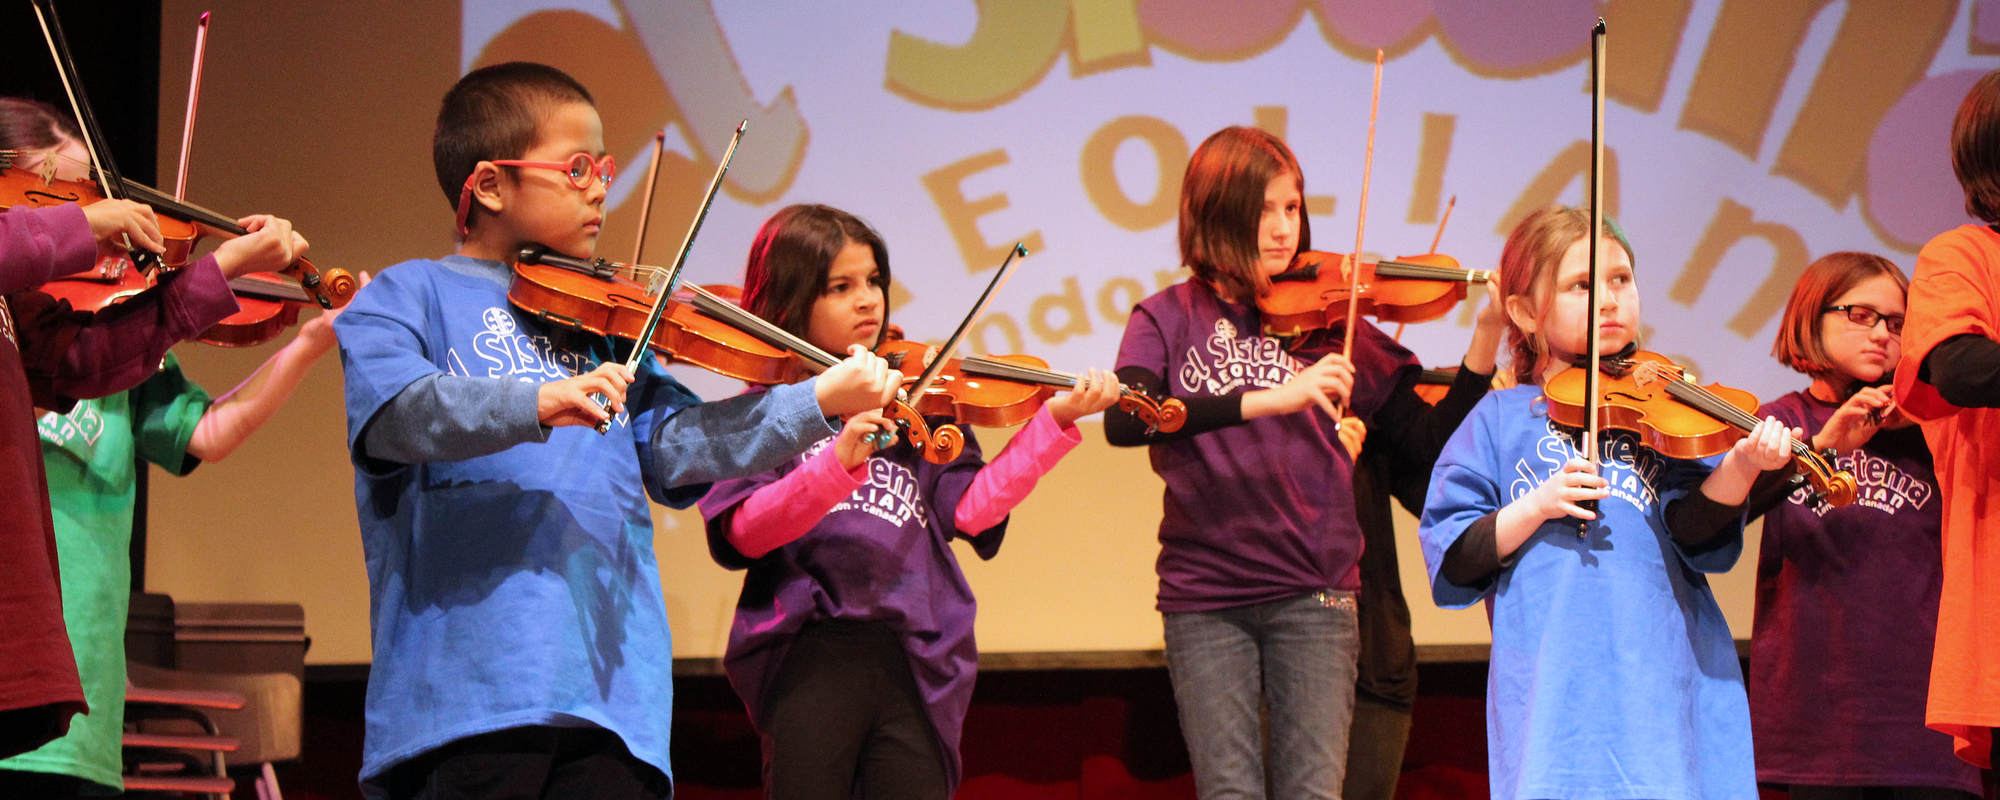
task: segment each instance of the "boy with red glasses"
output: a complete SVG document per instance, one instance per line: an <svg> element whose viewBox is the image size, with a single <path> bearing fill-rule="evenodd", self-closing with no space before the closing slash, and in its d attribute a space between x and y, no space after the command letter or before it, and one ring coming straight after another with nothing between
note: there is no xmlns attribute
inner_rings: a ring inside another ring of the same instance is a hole
<svg viewBox="0 0 2000 800"><path fill-rule="evenodd" d="M647 500L683 508L702 496L710 481L769 470L830 433L826 418L881 408L901 378L865 350L811 381L705 404L648 359L634 372L620 363L632 344L551 327L507 301L513 255L529 243L582 259L595 251L612 166L590 94L551 66L515 62L475 70L445 94L433 141L434 166L445 197L457 200L462 243L453 255L392 266L359 295L335 324L344 362L350 443L370 585L374 660L368 689L362 784L369 797L668 797L671 649Z"/></svg>

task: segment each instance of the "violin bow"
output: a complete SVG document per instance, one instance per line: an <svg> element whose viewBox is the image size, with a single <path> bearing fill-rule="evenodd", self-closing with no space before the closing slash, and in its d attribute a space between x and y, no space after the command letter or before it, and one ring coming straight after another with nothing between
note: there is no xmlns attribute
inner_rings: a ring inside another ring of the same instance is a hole
<svg viewBox="0 0 2000 800"><path fill-rule="evenodd" d="M1586 235L1590 241L1587 285L1590 291L1586 322L1585 428L1582 443L1583 457L1595 465L1598 459L1598 439L1600 435L1600 391L1599 316L1601 312L1600 268L1603 248L1603 238L1600 233L1603 225L1603 127L1606 25L1600 16L1592 32L1592 140L1590 168L1589 227ZM1590 525L1588 520L1579 520L1578 537L1587 537Z"/></svg>
<svg viewBox="0 0 2000 800"><path fill-rule="evenodd" d="M1444 231L1456 202L1456 197L1454 193L1449 200L1438 225L1429 253L1436 254ZM1408 322L1399 322L1393 338L1399 342Z"/></svg>
<svg viewBox="0 0 2000 800"><path fill-rule="evenodd" d="M186 198L186 188L189 172L192 140L205 60L205 47L210 21L210 12L204 10L199 18L194 49L189 90L185 113L184 125L173 198L184 202Z"/></svg>
<svg viewBox="0 0 2000 800"><path fill-rule="evenodd" d="M1011 274L1016 265L1016 256L1025 257L1028 253L1023 243L1017 242L1008 252L1005 259L993 278L951 335L938 347L933 350L924 369L907 399L912 403L919 399L942 371L970 328L977 322L993 297Z"/></svg>
<svg viewBox="0 0 2000 800"><path fill-rule="evenodd" d="M1342 353L1351 357L1354 343L1355 325L1358 314L1358 277L1363 249L1363 238L1371 174L1377 115L1381 90L1383 51L1378 49L1376 57L1362 186L1357 209L1357 232L1354 253L1347 266L1349 274L1349 304L1344 332Z"/></svg>
<svg viewBox="0 0 2000 800"><path fill-rule="evenodd" d="M76 72L73 58L52 0L33 0L33 7L73 113L84 135L84 143L91 157L91 165L104 197L117 199L123 198L123 182ZM132 263L140 269L151 270L160 264L157 254L131 247L129 237L126 242Z"/></svg>
<svg viewBox="0 0 2000 800"><path fill-rule="evenodd" d="M650 220L650 209L657 187L657 180L664 147L665 131L656 132L651 164L646 181L646 191L642 196L639 227L635 241L633 254L630 264L641 264L643 248L646 238Z"/></svg>
<svg viewBox="0 0 2000 800"><path fill-rule="evenodd" d="M1438 252L1438 248L1441 242L1441 238L1452 212L1455 207L1456 195L1454 194L1449 199L1434 236L1433 242L1429 252L1434 254Z"/></svg>
<svg viewBox="0 0 2000 800"><path fill-rule="evenodd" d="M654 303L625 363L628 369L635 370L649 351L648 346L678 281L694 240L712 205L747 126L747 119L740 122L721 158L672 264L668 267ZM594 426L599 434L607 433L611 422L608 417ZM598 407L607 409L608 401L597 396Z"/></svg>

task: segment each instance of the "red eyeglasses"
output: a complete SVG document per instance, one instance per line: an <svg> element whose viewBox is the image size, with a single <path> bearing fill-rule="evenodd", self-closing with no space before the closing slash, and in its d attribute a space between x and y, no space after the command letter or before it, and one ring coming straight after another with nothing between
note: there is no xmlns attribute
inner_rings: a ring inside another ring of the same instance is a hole
<svg viewBox="0 0 2000 800"><path fill-rule="evenodd" d="M572 187L580 191L591 189L593 181L601 181L607 188L615 177L616 167L614 157L608 154L594 160L587 152L577 152L565 161L495 160L488 162L498 166L510 166L549 169L564 173ZM467 224L471 207L472 183L477 174L476 170L467 180L462 190L457 209L457 222L459 238L463 239L470 233Z"/></svg>
<svg viewBox="0 0 2000 800"><path fill-rule="evenodd" d="M591 188L593 177L600 180L608 187L615 175L615 160L608 154L594 160L587 152L577 152L565 161L494 160L490 163L500 166L513 166L550 169L565 173L571 185L579 191Z"/></svg>

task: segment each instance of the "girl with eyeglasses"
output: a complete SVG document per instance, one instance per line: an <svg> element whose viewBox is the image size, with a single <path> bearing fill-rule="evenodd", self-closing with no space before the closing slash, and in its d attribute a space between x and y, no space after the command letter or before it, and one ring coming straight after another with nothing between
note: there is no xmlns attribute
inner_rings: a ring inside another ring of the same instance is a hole
<svg viewBox="0 0 2000 800"><path fill-rule="evenodd" d="M1763 519L1748 686L1759 781L1787 785L1794 800L1973 797L1981 790L1979 770L1951 755L1949 736L1925 728L1923 718L1942 575L1939 534L1942 509L1930 451L1917 427L1899 412L1888 384L1898 363L1908 281L1894 264L1877 255L1838 251L1809 264L1789 299L1772 352L1779 362L1812 378L1809 386L1766 403L1760 413L1808 431L1814 448L1836 452L1835 464L1860 482L1857 502L1836 509L1781 481L1761 481L1748 506Z"/></svg>

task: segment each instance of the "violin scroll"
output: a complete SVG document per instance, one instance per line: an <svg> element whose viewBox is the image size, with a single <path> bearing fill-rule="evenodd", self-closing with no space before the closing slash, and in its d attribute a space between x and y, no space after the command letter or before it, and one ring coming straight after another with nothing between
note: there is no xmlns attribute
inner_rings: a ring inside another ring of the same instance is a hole
<svg viewBox="0 0 2000 800"><path fill-rule="evenodd" d="M1122 410L1135 416L1147 425L1148 433L1172 433L1180 429L1185 422L1187 413L1185 405L1178 398L1169 398L1164 401L1157 400L1141 388L1127 385L1122 387L1118 407Z"/></svg>
<svg viewBox="0 0 2000 800"><path fill-rule="evenodd" d="M1849 505L1856 500L1858 492L1857 480L1848 472L1835 469L1832 465L1833 452L1829 449L1823 452L1815 452L1808 445L1802 450L1795 450L1793 465L1798 472L1793 481L1811 484L1813 494L1825 502L1836 507Z"/></svg>

